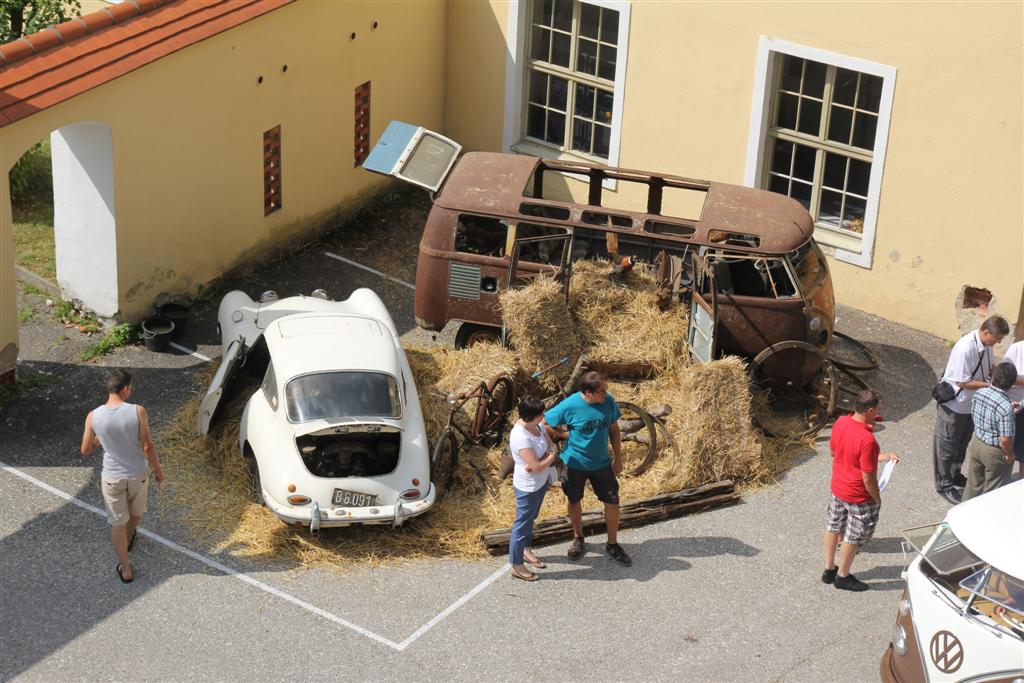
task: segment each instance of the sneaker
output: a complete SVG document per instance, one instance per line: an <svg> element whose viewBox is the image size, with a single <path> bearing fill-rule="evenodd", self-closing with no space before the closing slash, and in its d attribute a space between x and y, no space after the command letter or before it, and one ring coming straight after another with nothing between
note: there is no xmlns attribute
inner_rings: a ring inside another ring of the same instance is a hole
<svg viewBox="0 0 1024 683"><path fill-rule="evenodd" d="M606 546L606 554L612 559L625 566L631 566L632 562L631 558L626 553L620 545L616 543L614 544L608 543Z"/></svg>
<svg viewBox="0 0 1024 683"><path fill-rule="evenodd" d="M832 569L828 569L824 570L821 576L821 581L826 584L833 584L837 576L838 567L833 567Z"/></svg>
<svg viewBox="0 0 1024 683"><path fill-rule="evenodd" d="M567 554L568 558L572 560L576 560L583 556L586 548L585 542L582 537L575 537L568 549Z"/></svg>
<svg viewBox="0 0 1024 683"><path fill-rule="evenodd" d="M961 502L961 494L953 488L942 491L938 494L951 504L956 505Z"/></svg>
<svg viewBox="0 0 1024 683"><path fill-rule="evenodd" d="M844 577L837 575L834 581L834 588L856 592L860 592L868 590L871 586L857 579L852 573Z"/></svg>

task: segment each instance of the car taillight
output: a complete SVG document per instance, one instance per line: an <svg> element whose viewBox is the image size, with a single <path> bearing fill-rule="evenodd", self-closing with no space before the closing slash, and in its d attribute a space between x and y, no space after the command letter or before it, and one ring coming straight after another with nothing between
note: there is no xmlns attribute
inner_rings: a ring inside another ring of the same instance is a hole
<svg viewBox="0 0 1024 683"><path fill-rule="evenodd" d="M404 500L414 500L420 497L421 494L419 490L415 488L411 488L401 492L400 497Z"/></svg>
<svg viewBox="0 0 1024 683"><path fill-rule="evenodd" d="M292 505L303 505L309 503L311 499L309 497L301 495L292 495L287 498L288 503Z"/></svg>

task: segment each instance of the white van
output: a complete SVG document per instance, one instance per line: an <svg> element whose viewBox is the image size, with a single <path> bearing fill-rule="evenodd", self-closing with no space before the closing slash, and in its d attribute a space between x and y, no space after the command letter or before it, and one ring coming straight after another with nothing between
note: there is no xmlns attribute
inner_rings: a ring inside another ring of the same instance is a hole
<svg viewBox="0 0 1024 683"><path fill-rule="evenodd" d="M952 507L942 523L904 530L903 535L919 554L902 574L906 582L891 640L880 664L881 679L886 682L953 681L1024 683L1024 479Z"/></svg>

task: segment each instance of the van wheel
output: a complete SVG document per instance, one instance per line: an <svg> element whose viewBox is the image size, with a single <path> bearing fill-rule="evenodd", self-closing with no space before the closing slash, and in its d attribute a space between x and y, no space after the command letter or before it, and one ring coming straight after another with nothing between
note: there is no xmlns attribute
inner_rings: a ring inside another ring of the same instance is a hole
<svg viewBox="0 0 1024 683"><path fill-rule="evenodd" d="M454 344L457 349L464 349L478 343L500 343L501 339L501 332L499 328L471 323L463 323L457 332Z"/></svg>
<svg viewBox="0 0 1024 683"><path fill-rule="evenodd" d="M257 462L250 446L246 444L243 457L248 475L249 484L253 492L255 503L260 506L264 506L265 502L263 496L261 481Z"/></svg>

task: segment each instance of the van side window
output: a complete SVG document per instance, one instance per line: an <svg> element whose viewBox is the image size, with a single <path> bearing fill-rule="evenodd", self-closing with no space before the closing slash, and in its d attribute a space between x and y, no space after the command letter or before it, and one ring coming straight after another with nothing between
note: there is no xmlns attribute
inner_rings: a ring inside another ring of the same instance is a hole
<svg viewBox="0 0 1024 683"><path fill-rule="evenodd" d="M455 241L455 248L458 252L497 257L503 257L507 231L507 223L503 220L491 217L479 216L468 214L460 214L457 221Z"/></svg>
<svg viewBox="0 0 1024 683"><path fill-rule="evenodd" d="M520 247L520 260L539 264L560 265L564 240L553 240L548 242L525 244ZM550 226L526 223L519 223L516 230L516 240L533 237L550 236L564 236L568 233L567 229Z"/></svg>

